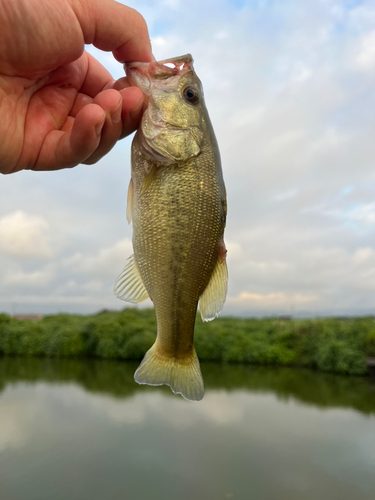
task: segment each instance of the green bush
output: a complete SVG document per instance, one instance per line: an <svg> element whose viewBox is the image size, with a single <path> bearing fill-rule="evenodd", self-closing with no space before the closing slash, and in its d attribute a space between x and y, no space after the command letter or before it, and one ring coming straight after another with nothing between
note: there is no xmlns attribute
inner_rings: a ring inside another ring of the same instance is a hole
<svg viewBox="0 0 375 500"><path fill-rule="evenodd" d="M365 349L367 356L371 357L375 357L375 328L368 331L365 341Z"/></svg>
<svg viewBox="0 0 375 500"><path fill-rule="evenodd" d="M12 318L8 315L4 313L0 313L0 329L1 327L1 326L7 324L11 322ZM1 329L0 331L1 333Z"/></svg>
<svg viewBox="0 0 375 500"><path fill-rule="evenodd" d="M361 375L367 372L365 356L375 356L375 324L373 318L338 319L334 318L305 320L253 319L219 318L212 322L203 323L199 317L196 322L194 343L200 360L263 365L295 365L315 368L322 371ZM46 317L36 322L20 321L5 314L0 314L0 355L77 357L81 356L112 359L140 360L154 342L156 334L156 321L154 311L127 308L120 312L103 312L90 316L60 314Z"/></svg>
<svg viewBox="0 0 375 500"><path fill-rule="evenodd" d="M318 352L319 354L317 362L317 368L323 371L359 375L366 373L367 369L364 356L359 352L349 346L345 341L333 339L319 347Z"/></svg>
<svg viewBox="0 0 375 500"><path fill-rule="evenodd" d="M148 331L146 331L133 336L126 342L120 354L123 359L132 360L138 360L142 359L146 352L150 349L154 342L156 337L155 333Z"/></svg>

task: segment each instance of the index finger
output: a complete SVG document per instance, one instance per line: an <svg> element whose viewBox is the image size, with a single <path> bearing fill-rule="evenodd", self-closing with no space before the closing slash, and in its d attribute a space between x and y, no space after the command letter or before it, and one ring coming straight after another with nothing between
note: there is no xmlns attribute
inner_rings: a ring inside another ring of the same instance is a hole
<svg viewBox="0 0 375 500"><path fill-rule="evenodd" d="M143 17L135 10L113 0L70 0L70 4L76 15L81 27L84 38L86 44L92 44L98 48L105 51L112 51L116 59L121 62L149 62L155 59L152 54L150 40L146 23Z"/></svg>

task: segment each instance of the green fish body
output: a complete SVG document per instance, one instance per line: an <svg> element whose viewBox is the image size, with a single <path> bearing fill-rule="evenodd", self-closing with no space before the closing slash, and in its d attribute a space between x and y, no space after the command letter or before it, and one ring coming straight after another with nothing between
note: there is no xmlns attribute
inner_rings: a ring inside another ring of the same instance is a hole
<svg viewBox="0 0 375 500"><path fill-rule="evenodd" d="M137 383L153 385L168 384L173 392L182 394L186 399L201 400L204 394L204 385L193 343L195 319L198 303L203 321L213 320L224 306L227 288L226 252L223 237L226 215L226 196L218 146L204 102L202 86L194 71L191 55L182 57L154 63L133 63L126 66L126 72L131 84L137 85L145 94L147 106L132 145L132 172L128 195L128 221L133 220L133 242L134 254L115 284L115 293L118 298L135 303L150 297L154 304L157 320L157 338L134 375Z"/></svg>

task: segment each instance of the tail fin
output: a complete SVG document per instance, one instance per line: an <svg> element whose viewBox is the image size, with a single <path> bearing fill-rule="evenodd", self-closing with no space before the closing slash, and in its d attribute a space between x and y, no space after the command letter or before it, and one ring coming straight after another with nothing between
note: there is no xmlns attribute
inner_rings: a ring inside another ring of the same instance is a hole
<svg viewBox="0 0 375 500"><path fill-rule="evenodd" d="M157 341L149 350L144 357L134 376L135 381L140 384L157 385L169 385L172 391L176 394L181 394L185 399L198 401L202 399L204 395L204 384L200 369L199 361L194 348L190 357L179 359L164 354Z"/></svg>

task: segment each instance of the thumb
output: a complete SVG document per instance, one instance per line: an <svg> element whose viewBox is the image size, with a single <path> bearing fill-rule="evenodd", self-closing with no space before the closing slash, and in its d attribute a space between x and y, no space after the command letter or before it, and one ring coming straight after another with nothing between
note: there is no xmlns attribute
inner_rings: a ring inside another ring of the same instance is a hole
<svg viewBox="0 0 375 500"><path fill-rule="evenodd" d="M150 40L146 23L143 17L135 10L119 3L113 0L69 0L72 8L80 24L84 38L85 44L91 44L100 49L106 51L112 51L116 59L121 62L133 62L131 61L149 62L153 60Z"/></svg>

